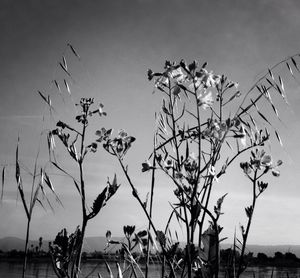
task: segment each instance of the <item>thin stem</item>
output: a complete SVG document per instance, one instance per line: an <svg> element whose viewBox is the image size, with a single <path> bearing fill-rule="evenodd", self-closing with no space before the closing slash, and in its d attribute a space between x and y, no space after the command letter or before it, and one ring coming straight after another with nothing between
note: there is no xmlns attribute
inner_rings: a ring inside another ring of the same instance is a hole
<svg viewBox="0 0 300 278"><path fill-rule="evenodd" d="M254 211L257 198L256 192L257 174L257 169L254 174L254 177L252 181L252 208L248 218L248 221L245 233L241 236L243 236L243 243L241 251L241 254L238 267L237 277L239 277L242 273L244 271L243 267L245 250L249 232L252 221Z"/></svg>
<svg viewBox="0 0 300 278"><path fill-rule="evenodd" d="M169 101L171 110L170 113L171 118L172 122L172 133L174 141L176 156L178 170L180 173L181 169L180 158L179 152L179 148L177 140L176 131L176 123L174 115L174 107L172 99L172 94L171 89L169 83ZM186 205L184 203L183 208L184 212L185 222L187 237L186 255L188 268L188 277L191 278L192 273L191 264L191 259L190 248L191 240L190 235L188 218ZM184 198L183 194L181 198ZM191 230L192 232L192 227Z"/></svg>
<svg viewBox="0 0 300 278"><path fill-rule="evenodd" d="M40 143L39 141L39 145L37 154L35 159L34 170L32 177L31 196L30 194L30 214L32 214L33 206L32 207L33 200L34 188L35 184L35 180L37 176L36 174L37 170L37 165L40 149Z"/></svg>
<svg viewBox="0 0 300 278"><path fill-rule="evenodd" d="M155 146L154 146L153 165L152 173L151 186L150 198L150 202L149 215L151 219L152 217L153 199L154 194L155 176L155 169L156 157ZM145 278L148 278L149 265L150 249L150 239L149 241L150 236L150 232L151 226L150 221L148 224L148 233L147 250L146 267Z"/></svg>
<svg viewBox="0 0 300 278"><path fill-rule="evenodd" d="M79 277L80 268L81 262L81 258L83 246L83 241L88 220L86 209L86 205L85 186L83 168L83 164L84 144L85 136L87 124L83 123L80 152L80 157L78 161L80 174L80 184L81 194L82 214L82 225L81 230L80 241L79 252L78 252L76 261L75 266L75 278ZM86 118L87 116L87 111L86 113Z"/></svg>
<svg viewBox="0 0 300 278"><path fill-rule="evenodd" d="M201 124L200 113L199 109L197 96L196 92L195 83L194 84L195 92L195 96L197 115L197 119L198 137L198 169L197 176L192 195L191 205L193 205L194 201L195 197L196 198L198 190L198 184L200 183L200 179L201 175L200 176L201 162L201 154L202 154L201 150L202 146L201 141ZM194 238L194 229L195 225L192 225L191 228L191 241L193 244Z"/></svg>
<svg viewBox="0 0 300 278"><path fill-rule="evenodd" d="M29 237L30 227L31 218L29 217L27 220L26 238L25 242L24 253L23 267L22 274L22 278L25 278L25 276L27 265L28 248Z"/></svg>
<svg viewBox="0 0 300 278"><path fill-rule="evenodd" d="M113 153L117 156L119 163L131 188L134 196L138 201L148 220L156 236L158 236L158 233L152 220L142 201L137 194L137 191L130 178L128 174L127 170L123 164L121 159L113 148L112 149ZM171 278L175 278L176 277L174 269L172 264L169 259L167 259L171 272ZM165 247L160 243L164 255L165 257L167 253Z"/></svg>

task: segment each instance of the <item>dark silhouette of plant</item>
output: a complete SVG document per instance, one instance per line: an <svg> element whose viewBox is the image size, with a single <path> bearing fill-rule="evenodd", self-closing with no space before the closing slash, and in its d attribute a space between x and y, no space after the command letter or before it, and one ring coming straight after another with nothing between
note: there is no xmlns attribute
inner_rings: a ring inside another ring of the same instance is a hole
<svg viewBox="0 0 300 278"><path fill-rule="evenodd" d="M52 210L53 209L49 200L45 193L45 183L48 187L55 196L57 201L61 204L57 194L55 192L53 187L51 183L47 178L48 176L45 170L45 168L41 167L39 172L38 160L40 151L38 150L34 163L34 167L32 172L25 167L24 168L20 162L19 155L19 137L18 140L16 151L15 176L17 184L18 191L20 195L23 207L26 215L27 223L25 243L24 252L24 259L23 264L22 277L24 278L26 274L27 261L28 253L28 246L30 230L30 226L32 219L34 209L38 203L44 208L43 202L46 201ZM23 170L31 176L31 189L29 192L29 196L30 197L26 198L27 191L25 191L21 170ZM33 249L33 246L30 247ZM3 178L4 181L4 175Z"/></svg>
<svg viewBox="0 0 300 278"><path fill-rule="evenodd" d="M118 184L116 175L114 175L113 182L107 181L107 185L103 190L96 198L89 209L86 198L86 187L84 171L84 163L89 153L97 153L98 142L105 142L112 130L103 129L96 131L97 139L93 143L86 144L86 135L90 119L96 114L99 116L106 116L106 112L103 111L103 105L100 103L98 107L94 109L94 99L90 98L81 98L80 102L78 105L80 108L80 112L75 118L81 128L78 129L62 121L58 121L56 125L58 127L48 133L48 138L52 138L55 137L59 139L73 161L77 164L79 172L79 178L76 178L63 169L56 161L52 161L52 164L59 170L71 177L78 192L81 198L82 220L81 228L78 227L76 231L70 236L72 239L69 247L65 247L71 250L66 258L64 256L64 263L56 264L62 257L60 250L64 248L51 248L51 254L55 263L53 264L56 269L56 273L64 277L63 275L68 275L65 277L78 277L80 272L81 259L83 242L88 221L94 218L107 203L110 198L116 193L120 185ZM66 231L64 233L64 237L67 238ZM74 240L76 244L73 243Z"/></svg>
<svg viewBox="0 0 300 278"><path fill-rule="evenodd" d="M268 183L262 181L262 177L264 177L267 173L271 172L275 176L279 176L279 172L277 168L279 166L283 163L280 159L274 164L270 155L267 155L264 150L255 149L255 151L251 151L250 161L242 163L240 165L244 172L247 178L251 181L252 185L252 201L251 205L245 208L246 215L248 219L246 229L241 224L242 238L242 243L241 254L238 266L237 276L240 276L245 269L247 265L244 261L244 259L246 244L252 220L253 215L258 197L265 191L268 186Z"/></svg>
<svg viewBox="0 0 300 278"><path fill-rule="evenodd" d="M81 244L81 240L82 234L78 226L74 233L69 235L65 229L58 233L53 243L49 245L49 250L51 255L53 267L57 277L63 278L66 277L74 277L76 271L75 264L79 255Z"/></svg>
<svg viewBox="0 0 300 278"><path fill-rule="evenodd" d="M250 153L250 161L240 163L242 169L252 184L252 204L245 208L247 219L246 229L241 225L242 235L242 241L235 236L234 248L230 276L239 277L246 268L245 252L247 240L254 213L257 198L264 192L268 185L262 178L268 173L272 173L275 178L279 176L278 166L283 163L279 160L275 164L273 158L265 152L264 145L270 141L271 135L267 126L274 130L274 136L282 146L281 139L271 120L265 114L264 110L268 105L274 113L275 120L279 118L278 111L273 101L273 93L278 94L287 103L282 76L273 73L281 66L286 66L294 79L293 67L299 71L296 61L297 54L278 63L261 76L247 92L243 93L238 90L238 83L232 81L224 75L217 75L207 70L207 64L200 65L195 61L189 64L183 60L179 63L166 61L163 71L159 72L148 71L148 80L154 80L155 88L163 94L161 113L156 114L157 128L154 137L154 150L147 161L142 164L142 172L152 171L151 194L151 204L149 210L145 205L130 177L127 167L124 162L124 157L133 140L126 134L120 134L115 138L109 138L104 145L105 149L117 158L124 173L131 187L134 198L136 198L149 221L148 235L152 228L162 248L162 253L169 266L169 277L176 277L174 270L177 260L168 256L166 244L170 223L174 217L177 222L185 227L186 245L181 276L212 277L218 277L219 271L219 244L222 239L220 235L223 228L219 226L218 221L222 214L222 204L227 194L220 197L211 210L211 198L215 185L227 171L228 167L245 153ZM152 201L156 176L158 171L163 172L175 186L174 193L179 202L171 205L172 211L164 232L157 231L152 219ZM237 248L241 249L241 256L235 257ZM166 275L164 265L162 277Z"/></svg>
<svg viewBox="0 0 300 278"><path fill-rule="evenodd" d="M39 239L38 248L39 252L41 252L43 243L43 239L41 236Z"/></svg>
<svg viewBox="0 0 300 278"><path fill-rule="evenodd" d="M112 239L112 235L110 231L107 231L106 236L108 244L106 248L113 244L121 245L120 253L123 255L124 263L123 269L119 268L120 273L124 276L127 272L129 277L133 276L138 278L137 269L142 275L143 273L139 265L139 260L145 255L148 242L147 238L148 234L147 230L142 230L138 232L135 232L135 226L126 225L123 228L125 238L125 242L120 241L116 241ZM134 250L139 246L140 253L136 258Z"/></svg>
<svg viewBox="0 0 300 278"><path fill-rule="evenodd" d="M108 179L107 184L99 195L96 197L91 206L88 203L86 196L87 185L86 184L86 177L84 169L86 160L89 155L98 152L98 143L105 143L112 132L112 129L108 129L102 128L96 131L97 138L91 142L87 143L89 127L90 122L95 115L101 118L108 114L104 111L104 106L101 102L96 106L93 98L81 98L78 104L74 104L80 109L75 116L75 123L70 124L60 120L56 121L56 128L48 132L47 137L49 159L52 165L59 171L71 178L80 197L82 215L81 218L81 225L69 237L65 230L57 234L57 239L61 238L63 233L66 242L71 245L65 248L69 250L65 256L65 250L61 245L59 239L55 242L50 250L56 274L62 277L78 278L80 274L82 251L86 229L88 222L96 216L107 203L110 198L116 193L120 185L118 184L116 175L114 175L112 182ZM52 81L64 103L66 102L62 94L63 87L71 98L72 94L70 86L75 81L72 75L64 53L62 57L62 61L59 62L59 66L64 75L63 82L64 87L60 86L60 82L56 79ZM75 164L77 171L77 176L66 170L64 166L56 159L56 150L55 139L59 140L63 148ZM39 94L43 101L49 108L51 119L53 119L53 112L55 112L50 95L38 91ZM66 51L71 51L72 55L79 61L81 60L80 56L72 45L68 42ZM51 182L49 175L46 175L49 184Z"/></svg>

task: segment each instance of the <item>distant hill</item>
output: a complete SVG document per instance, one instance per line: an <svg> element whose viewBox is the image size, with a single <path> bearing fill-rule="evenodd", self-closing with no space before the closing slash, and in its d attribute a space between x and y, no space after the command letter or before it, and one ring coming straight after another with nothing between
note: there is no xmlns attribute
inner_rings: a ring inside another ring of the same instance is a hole
<svg viewBox="0 0 300 278"><path fill-rule="evenodd" d="M248 245L247 248L249 252L253 252L255 256L258 252L264 253L268 256L272 257L278 251L283 253L290 252L295 254L300 259L300 245ZM105 237L87 237L85 240L84 251L88 252L101 251L103 252L107 246L107 242ZM24 250L25 240L15 237L6 237L1 239L0 240L0 250L4 251L4 252L15 249L16 250ZM43 240L43 250L48 251L48 245L50 240ZM107 251L113 251L121 247L117 245L110 245ZM29 242L29 247L32 245L37 247L38 243L38 240ZM230 248L232 246L229 244L221 244L221 248L224 249ZM120 237L116 237L112 239L118 241L124 240Z"/></svg>
<svg viewBox="0 0 300 278"><path fill-rule="evenodd" d="M25 244L25 240L15 237L6 237L1 239L0 240L0 250L6 252L10 250L12 250L23 251L24 249ZM107 241L105 237L87 237L85 240L83 251L87 252L100 251L104 251L104 250L107 246ZM48 251L48 247L51 240L43 240L42 250ZM30 240L28 246L30 249L31 245L35 246L33 247L38 246L38 240ZM107 249L107 251L113 251L116 249L120 248L119 246L115 245L110 245ZM119 237L115 237L114 240L117 241L121 241L124 239Z"/></svg>
<svg viewBox="0 0 300 278"><path fill-rule="evenodd" d="M25 242L25 240L15 237L7 237L0 239L0 250L1 250L5 252L11 250L15 250L20 251L24 250ZM38 241L37 240L35 241L29 241L29 243L28 245L30 249L31 245L36 246L38 245ZM44 241L43 244L43 248L48 250L48 242Z"/></svg>
<svg viewBox="0 0 300 278"><path fill-rule="evenodd" d="M247 245L247 251L249 252L253 252L256 257L257 253L265 253L267 256L272 257L274 256L275 252L280 252L284 254L288 252L294 253L299 259L300 257L300 245ZM224 249L229 248L232 246L229 244L221 244L221 248Z"/></svg>

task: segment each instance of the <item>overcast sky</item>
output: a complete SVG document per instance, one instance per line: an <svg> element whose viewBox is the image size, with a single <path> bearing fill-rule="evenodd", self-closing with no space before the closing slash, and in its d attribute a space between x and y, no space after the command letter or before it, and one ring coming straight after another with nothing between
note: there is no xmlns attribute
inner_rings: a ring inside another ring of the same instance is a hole
<svg viewBox="0 0 300 278"><path fill-rule="evenodd" d="M146 69L161 70L166 60L208 61L208 68L219 74L225 74L240 84L242 92L247 90L263 71L288 56L300 52L300 1L263 0L259 1L234 0L180 1L139 0L91 1L64 0L38 1L2 0L0 4L0 59L1 63L0 86L0 141L1 165L7 165L4 196L0 211L0 237L11 236L25 237L25 212L23 212L14 177L14 157L18 134L20 135L20 158L23 165L32 168L40 139L42 148L41 161L46 160L45 137L39 137L42 131L54 126L57 119L69 119L77 111L73 104L83 96L95 98L96 102L102 102L108 114L107 118L96 119L91 128L95 130L103 127L124 128L137 139L127 158L129 169L141 195L146 196L150 183L150 175L141 173L141 163L146 160L152 148L153 131L155 127L154 113L159 110L161 99L160 93L152 94L153 84L147 80ZM270 178L269 187L258 204L249 240L250 243L267 244L299 244L300 216L299 204L300 152L300 99L299 86L290 79L287 94L290 106L278 103L284 123L277 123L284 146L275 143L269 148L274 154L275 159L281 158L284 162L279 179ZM90 204L104 187L108 176L112 178L116 171L122 185L120 191L96 218L92 220L87 230L87 236L103 236L108 229L120 236L124 224L135 225L139 228L146 228L146 221L132 197L130 188L122 176L117 163L102 150L92 156L86 168L87 178L87 192ZM53 176L55 190L64 203L64 209L54 202L55 212L37 207L32 221L31 238L53 238L60 229L66 227L71 231L81 223L79 200L71 180L61 176ZM237 166L228 172L229 177L217 184L215 198L227 193L221 224L225 227L222 233L224 237L232 238L235 228L246 221L244 207L250 203L250 187ZM173 187L162 179L158 184L154 215L158 227L162 230L170 209L168 203ZM57 64L65 56L74 80L70 80L71 97L66 91L63 84L64 73ZM38 95L38 90L50 95L56 110L51 118L45 104ZM67 46L69 42L76 48L81 58L79 62ZM63 98L59 95L53 82L54 78L60 82ZM65 160L67 168L74 172L75 165ZM63 160L65 155L62 151L58 157Z"/></svg>

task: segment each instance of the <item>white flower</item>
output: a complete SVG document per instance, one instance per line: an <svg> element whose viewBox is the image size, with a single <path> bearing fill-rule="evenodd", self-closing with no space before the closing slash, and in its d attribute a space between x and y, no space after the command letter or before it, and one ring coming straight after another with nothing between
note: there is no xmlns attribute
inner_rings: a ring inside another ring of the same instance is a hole
<svg viewBox="0 0 300 278"><path fill-rule="evenodd" d="M176 81L179 83L183 83L181 82L185 81L187 76L182 72L182 68L180 67L176 68L178 69L174 69L169 73L170 77L176 79Z"/></svg>
<svg viewBox="0 0 300 278"><path fill-rule="evenodd" d="M208 72L207 70L203 69L202 68L200 72L201 74L200 79L205 88L214 87L218 84L219 84L221 80L221 76L213 74L213 72L212 71Z"/></svg>
<svg viewBox="0 0 300 278"><path fill-rule="evenodd" d="M199 95L197 99L198 99L198 105L203 107L203 109L204 109L208 108L212 106L214 102L212 95L212 92L207 92L209 93L206 93L203 97L202 94Z"/></svg>
<svg viewBox="0 0 300 278"><path fill-rule="evenodd" d="M163 86L168 87L169 85L169 78L164 76L161 76L155 80L155 87L158 87L156 88Z"/></svg>
<svg viewBox="0 0 300 278"><path fill-rule="evenodd" d="M241 135L242 135L241 139L241 143L245 148L246 146L246 134L244 125L242 123L241 128Z"/></svg>

